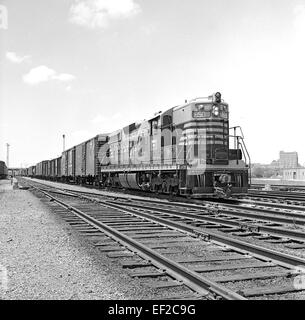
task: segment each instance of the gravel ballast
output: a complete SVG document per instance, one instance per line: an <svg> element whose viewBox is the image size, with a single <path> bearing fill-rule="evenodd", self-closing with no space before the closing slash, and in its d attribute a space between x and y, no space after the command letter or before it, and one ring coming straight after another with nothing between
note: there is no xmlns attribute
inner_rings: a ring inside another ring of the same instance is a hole
<svg viewBox="0 0 305 320"><path fill-rule="evenodd" d="M10 300L31 299L39 300L52 299L101 299L106 300L123 299L154 299L156 294L153 290L140 284L139 280L130 278L117 261L109 259L106 254L102 253L45 205L29 191L13 189L9 180L0 180L0 299Z"/></svg>

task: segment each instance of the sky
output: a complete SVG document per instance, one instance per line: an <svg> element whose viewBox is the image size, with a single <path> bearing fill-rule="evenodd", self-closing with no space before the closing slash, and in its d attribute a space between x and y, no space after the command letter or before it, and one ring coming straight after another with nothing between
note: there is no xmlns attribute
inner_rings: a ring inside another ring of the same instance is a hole
<svg viewBox="0 0 305 320"><path fill-rule="evenodd" d="M0 160L6 160L6 143L10 143L10 166L23 167L35 164L40 161L57 157L62 153L62 135L66 134L66 148L71 147L100 133L112 132L138 120L146 119L155 113L183 103L185 99L207 96L219 91L230 107L230 126L239 125L243 128L245 140L253 162L269 163L279 158L279 151L298 151L300 163L305 164L305 154L303 129L305 122L305 0L87 0L0 0ZM7 11L7 24L4 23L3 11Z"/></svg>

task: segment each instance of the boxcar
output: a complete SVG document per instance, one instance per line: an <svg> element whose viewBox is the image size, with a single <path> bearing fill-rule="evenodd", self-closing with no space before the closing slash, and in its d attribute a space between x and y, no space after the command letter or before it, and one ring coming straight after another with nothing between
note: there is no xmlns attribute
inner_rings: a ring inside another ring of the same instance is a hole
<svg viewBox="0 0 305 320"><path fill-rule="evenodd" d="M67 173L70 179L74 180L75 174L75 146L67 151L68 155L68 164Z"/></svg>
<svg viewBox="0 0 305 320"><path fill-rule="evenodd" d="M61 162L63 164L64 162L66 166L65 175L65 179L80 184L99 184L101 166L99 157L99 153L100 149L107 141L107 135L100 134L91 139L84 142L64 152L62 156L66 160Z"/></svg>
<svg viewBox="0 0 305 320"><path fill-rule="evenodd" d="M0 179L6 179L8 174L8 170L6 165L4 161L0 161Z"/></svg>
<svg viewBox="0 0 305 320"><path fill-rule="evenodd" d="M67 160L68 160L67 156L67 152L66 151L62 153L61 162L61 176L64 181L67 176Z"/></svg>
<svg viewBox="0 0 305 320"><path fill-rule="evenodd" d="M100 157L100 153L102 146L106 144L108 140L108 135L100 134L89 140L83 143L78 147L77 166L81 168L79 171L80 175L79 177L83 183L92 184L99 184L100 179L101 161ZM80 149L81 151L81 157L80 154Z"/></svg>
<svg viewBox="0 0 305 320"><path fill-rule="evenodd" d="M58 157L55 162L55 168L56 176L56 180L60 179L61 177L61 157Z"/></svg>
<svg viewBox="0 0 305 320"><path fill-rule="evenodd" d="M36 174L36 166L32 166L28 168L28 176L30 177L34 177Z"/></svg>
<svg viewBox="0 0 305 320"><path fill-rule="evenodd" d="M46 161L39 162L36 166L36 174L37 178L43 178L45 179L48 175L48 165L49 161L45 160Z"/></svg>

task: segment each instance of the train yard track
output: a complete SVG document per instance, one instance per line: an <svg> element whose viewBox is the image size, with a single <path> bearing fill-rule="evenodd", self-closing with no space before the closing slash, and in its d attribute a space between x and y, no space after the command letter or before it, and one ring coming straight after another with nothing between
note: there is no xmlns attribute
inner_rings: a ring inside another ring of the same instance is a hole
<svg viewBox="0 0 305 320"><path fill-rule="evenodd" d="M271 191L253 190L249 190L247 195L246 198L255 199L260 199L265 201L267 200L276 202L281 203L293 204L303 206L305 206L305 193L303 192L281 191Z"/></svg>
<svg viewBox="0 0 305 320"><path fill-rule="evenodd" d="M295 286L295 279L302 276L305 259L244 241L244 237L248 234L264 241L269 240L274 243L293 243L305 248L304 234L294 230L282 229L286 232L284 240L283 234L271 235L272 230L279 233L280 228L260 224L259 229L244 218L224 217L215 207L208 211L196 205L177 203L165 203L159 200L137 199L99 195L86 192L67 191L27 181L35 192L51 200L50 204L61 207L55 211L60 214L79 231L96 238L95 245L105 251L109 251L111 256L123 259L122 267L134 270L130 275L148 279L154 278L153 284L154 288L186 287L190 290L188 294L192 297L207 299L218 299L273 298L278 294L284 297L293 294L303 297L305 287ZM269 232L268 237L262 233Z"/></svg>
<svg viewBox="0 0 305 320"><path fill-rule="evenodd" d="M289 191L305 191L305 185L299 185L281 184L271 184L273 183L269 184L272 188L273 190L280 191L284 191L282 190ZM266 185L266 183L264 184L251 184L251 189L259 190L263 189Z"/></svg>
<svg viewBox="0 0 305 320"><path fill-rule="evenodd" d="M240 205L208 203L204 205L199 201L194 200L197 204L176 202L171 202L172 205L165 201L154 200L149 198L130 197L128 198L133 200L132 204L126 204L126 206L131 206L148 209L152 205L158 207L159 213L165 213L177 214L177 207L180 212L180 216L196 220L202 227L206 226L206 228L217 229L223 232L255 241L262 241L275 244L282 244L287 248L296 250L305 248L305 232L304 234L305 223L304 208L300 207L275 204L274 207L270 208L271 204L268 203L267 208L265 203L260 202L257 204L240 202ZM113 195L102 194L82 191L73 191L84 196L93 195L107 199L112 199ZM113 198L122 199L126 199L126 195L122 196L118 195ZM175 210L170 209L174 204ZM68 191L68 187L62 189ZM190 209L193 213L188 213Z"/></svg>
<svg viewBox="0 0 305 320"><path fill-rule="evenodd" d="M240 201L240 204L221 204L209 203L205 204L201 201L194 201L194 204L190 203L172 202L172 206L167 202L162 202L148 198L141 198L140 202L138 197L127 196L133 200L133 206L146 206L157 205L159 209L165 213L176 213L177 209L174 211L167 211L170 206L178 207L184 217L188 214L190 218L197 219L197 222L214 224L209 227L215 228L215 224L221 228L228 228L227 233L231 227L239 227L236 232L240 231L244 237L247 231L260 232L271 234L270 241L280 241L280 239L272 239L272 235L285 237L284 242L288 236L294 241L305 241L305 233L302 232L303 226L305 227L305 218L304 214L305 208L294 206L287 206L280 204L274 204L259 202L246 202ZM126 199L126 196L116 196L104 194L102 197L99 193L80 191L74 191L75 193L83 195L93 195L107 199L108 198ZM191 215L185 212L185 209L193 211ZM70 191L67 187L62 190ZM206 214L201 213L203 208Z"/></svg>

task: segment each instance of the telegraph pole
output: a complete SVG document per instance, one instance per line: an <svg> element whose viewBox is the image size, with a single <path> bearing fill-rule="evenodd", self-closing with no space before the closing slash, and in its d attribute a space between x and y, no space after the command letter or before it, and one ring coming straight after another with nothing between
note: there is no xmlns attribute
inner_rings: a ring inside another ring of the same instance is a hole
<svg viewBox="0 0 305 320"><path fill-rule="evenodd" d="M63 151L65 151L65 134L63 134Z"/></svg>
<svg viewBox="0 0 305 320"><path fill-rule="evenodd" d="M10 145L8 143L6 144L7 148L7 160L6 163L8 169L9 167L9 149Z"/></svg>

